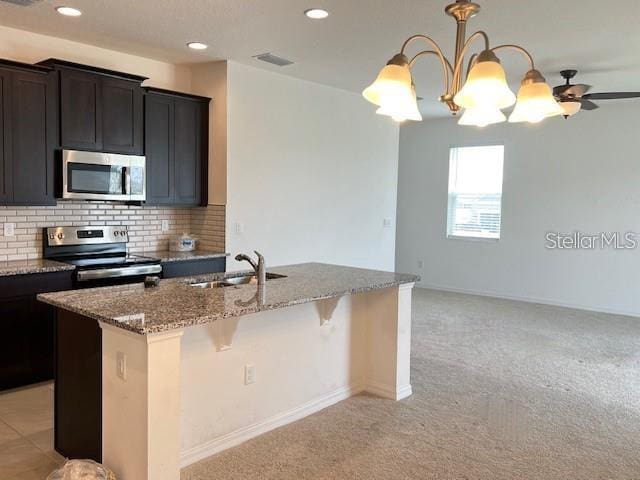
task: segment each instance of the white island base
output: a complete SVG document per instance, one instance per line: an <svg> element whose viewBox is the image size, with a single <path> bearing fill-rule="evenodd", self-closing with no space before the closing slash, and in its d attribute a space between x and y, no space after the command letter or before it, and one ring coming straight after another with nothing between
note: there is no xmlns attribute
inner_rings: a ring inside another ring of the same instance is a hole
<svg viewBox="0 0 640 480"><path fill-rule="evenodd" d="M268 431L304 417L351 396L365 391L397 401L410 395L411 294L413 283L298 305L156 334L140 335L102 322L103 392L103 463L114 471L119 480L179 480L181 468ZM246 369L255 369L255 383L247 383Z"/></svg>

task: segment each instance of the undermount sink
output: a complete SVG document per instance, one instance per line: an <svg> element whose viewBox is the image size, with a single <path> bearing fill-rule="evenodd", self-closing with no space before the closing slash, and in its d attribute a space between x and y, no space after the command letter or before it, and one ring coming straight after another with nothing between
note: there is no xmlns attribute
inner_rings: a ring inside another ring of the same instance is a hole
<svg viewBox="0 0 640 480"><path fill-rule="evenodd" d="M192 287L201 288L205 289L208 288L219 288L251 284L252 285L257 285L258 281L256 275L244 275L242 276L238 276L226 278L220 280L203 282L198 281L188 284ZM266 279L267 281L280 278L284 278L287 276L271 273L266 273Z"/></svg>

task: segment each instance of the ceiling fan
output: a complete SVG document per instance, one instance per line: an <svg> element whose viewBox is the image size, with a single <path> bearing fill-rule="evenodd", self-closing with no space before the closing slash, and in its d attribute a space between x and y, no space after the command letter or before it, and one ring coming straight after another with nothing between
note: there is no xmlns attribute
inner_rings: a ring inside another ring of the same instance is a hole
<svg viewBox="0 0 640 480"><path fill-rule="evenodd" d="M581 110L594 110L600 107L591 100L627 99L640 97L640 92L619 92L597 93L586 93L591 89L591 85L581 84L571 84L571 80L576 76L578 70L564 70L559 73L566 80L565 84L553 88L553 94L565 112L563 116L565 119L576 114Z"/></svg>

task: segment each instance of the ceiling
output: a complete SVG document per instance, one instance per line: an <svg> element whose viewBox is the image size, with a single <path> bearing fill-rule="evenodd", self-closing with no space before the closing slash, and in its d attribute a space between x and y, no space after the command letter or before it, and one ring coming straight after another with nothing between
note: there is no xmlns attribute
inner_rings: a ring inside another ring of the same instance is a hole
<svg viewBox="0 0 640 480"><path fill-rule="evenodd" d="M228 59L359 93L412 33L425 33L438 41L447 55L452 55L455 37L455 23L442 12L448 1L432 0L110 0L40 0L28 7L12 4L10 0L0 0L0 24L175 63L192 63ZM482 5L483 11L469 23L469 31L483 29L489 33L492 44L517 43L530 50L551 85L561 84L558 70L568 67L580 69L577 81L594 85L593 92L640 90L640 28L640 1L626 2L622 13L603 0L538 0L534 1L476 0ZM441 70L435 59L426 58L415 68L415 79L423 113L429 116L447 115L447 109L436 100L442 92ZM500 54L514 90L528 66L517 52ZM269 52L295 61L295 65L276 67L254 60L253 55ZM306 18L302 12L309 7L324 7L332 13L326 20L315 21ZM80 18L62 17L52 7L62 4L79 8L84 12ZM209 49L202 52L190 51L185 45L189 40L208 43Z"/></svg>

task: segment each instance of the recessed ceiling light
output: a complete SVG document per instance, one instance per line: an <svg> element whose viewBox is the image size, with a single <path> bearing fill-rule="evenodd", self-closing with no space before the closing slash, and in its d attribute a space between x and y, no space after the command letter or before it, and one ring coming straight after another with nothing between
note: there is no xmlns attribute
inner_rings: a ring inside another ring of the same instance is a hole
<svg viewBox="0 0 640 480"><path fill-rule="evenodd" d="M315 19L324 19L328 17L330 13L326 10L318 8L313 8L305 11L304 13L308 18Z"/></svg>
<svg viewBox="0 0 640 480"><path fill-rule="evenodd" d="M75 8L64 6L58 6L60 7L56 7L56 11L60 14L66 16L77 17L82 15L81 11Z"/></svg>
<svg viewBox="0 0 640 480"><path fill-rule="evenodd" d="M198 42L190 42L186 45L190 48L196 50L204 50L208 48L208 47L206 44Z"/></svg>

